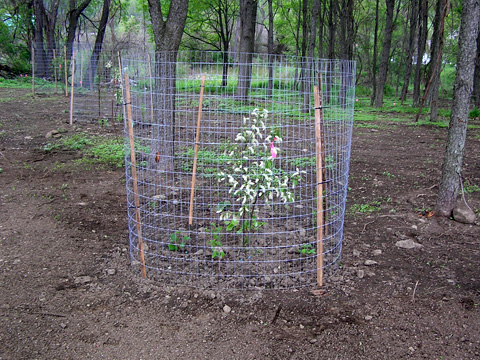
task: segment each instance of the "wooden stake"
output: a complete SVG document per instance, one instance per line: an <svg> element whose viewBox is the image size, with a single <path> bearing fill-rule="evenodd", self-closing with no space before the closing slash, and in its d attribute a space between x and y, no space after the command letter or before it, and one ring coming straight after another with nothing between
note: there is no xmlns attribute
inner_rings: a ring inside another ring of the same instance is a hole
<svg viewBox="0 0 480 360"><path fill-rule="evenodd" d="M124 90L123 81L122 67L120 54L118 51L117 54L119 67L120 79L120 85L122 96L122 100L121 98L122 104L122 108L123 116L124 122L126 117L125 101L123 101Z"/></svg>
<svg viewBox="0 0 480 360"><path fill-rule="evenodd" d="M35 48L36 47L32 46L32 94L34 97L35 93Z"/></svg>
<svg viewBox="0 0 480 360"><path fill-rule="evenodd" d="M198 148L200 136L200 128L203 100L204 91L205 75L202 75L201 81L201 85L199 105L197 122L196 133L195 143L194 158L192 173L192 177L191 192L190 198L189 221L189 225L192 225L193 219L193 204L195 188L196 170L197 164Z"/></svg>
<svg viewBox="0 0 480 360"><path fill-rule="evenodd" d="M315 117L316 150L316 169L317 191L317 283L320 288L323 284L323 210L323 170L322 147L321 125L322 111L322 104L318 87L314 86L314 93Z"/></svg>
<svg viewBox="0 0 480 360"><path fill-rule="evenodd" d="M74 87L75 67L75 53L73 50L72 57L72 79L71 84L70 103L70 124L72 127L73 123L73 114L74 94Z"/></svg>
<svg viewBox="0 0 480 360"><path fill-rule="evenodd" d="M320 128L321 150L321 154L323 167L322 171L323 181L327 180L326 172L326 168L325 163L326 165L325 154L325 140L324 123L323 100L323 91L322 78L322 74L320 71L318 74L318 92L320 107L319 112L320 110ZM328 224L327 213L325 212L323 217L324 219L323 237L328 236ZM324 209L328 209L327 197L325 197L323 202L324 204ZM325 189L325 186L322 188Z"/></svg>
<svg viewBox="0 0 480 360"><path fill-rule="evenodd" d="M140 211L140 207L138 187L138 181L136 165L136 161L134 144L133 129L133 125L131 105L131 98L130 93L129 78L128 74L125 74L126 107L127 113L128 128L130 148L131 162L131 169L133 181L134 203L135 206L137 234L139 251L139 257L142 268L142 276L146 279L146 271L144 251L142 232Z"/></svg>
<svg viewBox="0 0 480 360"><path fill-rule="evenodd" d="M67 57L66 46L64 46L64 64L65 82L65 96L68 97L68 78L67 61Z"/></svg>

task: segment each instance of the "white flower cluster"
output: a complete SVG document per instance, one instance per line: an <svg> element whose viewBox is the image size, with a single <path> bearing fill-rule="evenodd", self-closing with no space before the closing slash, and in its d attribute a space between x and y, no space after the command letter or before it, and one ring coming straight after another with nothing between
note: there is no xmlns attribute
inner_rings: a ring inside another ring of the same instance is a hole
<svg viewBox="0 0 480 360"><path fill-rule="evenodd" d="M277 198L285 204L294 201L294 195L293 190L304 172L297 169L293 174L275 167L275 158L269 154L269 146L274 147L277 153L281 150L274 145L283 142L279 136L270 134L266 135L267 128L265 122L268 117L268 110L254 109L249 117L243 118L243 130L237 134L235 141L237 142L235 150L229 154L232 160L227 163L231 166L228 173L223 172L218 173L218 181L227 183L230 188L229 193L235 197L235 201L241 203L238 212L222 209L216 212L220 214L220 220L238 225L245 213L256 213L255 205L262 199L267 203Z"/></svg>

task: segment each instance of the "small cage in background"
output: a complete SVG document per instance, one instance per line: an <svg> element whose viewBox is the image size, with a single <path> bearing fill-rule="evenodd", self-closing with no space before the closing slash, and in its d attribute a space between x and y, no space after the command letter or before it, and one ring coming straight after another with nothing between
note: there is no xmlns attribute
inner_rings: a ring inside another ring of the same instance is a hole
<svg viewBox="0 0 480 360"><path fill-rule="evenodd" d="M131 258L147 277L160 280L167 284L181 284L203 288L266 288L285 289L321 284L340 262L353 119L355 63L348 61L252 54L237 54L231 57L209 52L180 52L177 57L171 53L157 53L154 58L122 57L125 91L126 178Z"/></svg>

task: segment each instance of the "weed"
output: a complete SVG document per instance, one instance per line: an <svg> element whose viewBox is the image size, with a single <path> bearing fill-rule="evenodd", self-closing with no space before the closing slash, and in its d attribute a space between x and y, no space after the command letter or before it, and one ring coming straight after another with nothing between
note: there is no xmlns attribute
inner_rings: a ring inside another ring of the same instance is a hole
<svg viewBox="0 0 480 360"><path fill-rule="evenodd" d="M297 251L303 255L312 255L316 254L316 250L314 248L312 244L308 243L304 244L303 243Z"/></svg>
<svg viewBox="0 0 480 360"><path fill-rule="evenodd" d="M220 259L225 257L225 253L221 247L222 247L221 238L221 232L224 228L222 226L218 226L214 223L212 221L211 226L211 227L209 231L210 232L212 236L212 240L210 240L210 245L212 249L212 259L220 258L218 259Z"/></svg>
<svg viewBox="0 0 480 360"><path fill-rule="evenodd" d="M177 232L171 234L170 237L170 241L168 245L169 250L174 251L180 251L184 249L186 245L186 242L191 240L190 236L184 235L182 236L181 232L177 230Z"/></svg>

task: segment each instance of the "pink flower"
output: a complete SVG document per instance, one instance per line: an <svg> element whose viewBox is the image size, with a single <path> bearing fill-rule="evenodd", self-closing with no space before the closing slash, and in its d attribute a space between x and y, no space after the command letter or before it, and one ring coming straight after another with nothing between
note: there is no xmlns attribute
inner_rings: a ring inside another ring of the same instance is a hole
<svg viewBox="0 0 480 360"><path fill-rule="evenodd" d="M277 151L272 141L270 145L271 152L271 156L274 158L278 157L277 156ZM274 139L275 141L275 138Z"/></svg>
<svg viewBox="0 0 480 360"><path fill-rule="evenodd" d="M360 100L357 98L356 101L357 102Z"/></svg>
<svg viewBox="0 0 480 360"><path fill-rule="evenodd" d="M393 105L395 106L396 104L394 101Z"/></svg>
<svg viewBox="0 0 480 360"><path fill-rule="evenodd" d="M23 74L21 74L20 77L23 77Z"/></svg>

